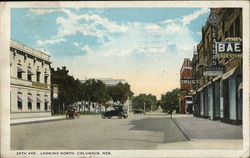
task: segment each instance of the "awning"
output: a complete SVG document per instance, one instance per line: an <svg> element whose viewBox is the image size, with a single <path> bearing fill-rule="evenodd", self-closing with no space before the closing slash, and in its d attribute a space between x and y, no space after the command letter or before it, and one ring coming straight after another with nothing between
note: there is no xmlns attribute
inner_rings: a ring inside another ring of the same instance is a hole
<svg viewBox="0 0 250 158"><path fill-rule="evenodd" d="M31 69L28 69L27 71L29 75L34 75L34 74Z"/></svg>
<svg viewBox="0 0 250 158"><path fill-rule="evenodd" d="M49 103L49 101L48 97L43 98L45 99L45 103Z"/></svg>
<svg viewBox="0 0 250 158"><path fill-rule="evenodd" d="M200 87L197 91L198 92L200 92L203 88L204 87Z"/></svg>
<svg viewBox="0 0 250 158"><path fill-rule="evenodd" d="M33 102L32 96L30 95L28 95L28 102Z"/></svg>
<svg viewBox="0 0 250 158"><path fill-rule="evenodd" d="M21 102L23 101L23 96L20 94L18 94L17 97L18 97L18 101Z"/></svg>
<svg viewBox="0 0 250 158"><path fill-rule="evenodd" d="M221 78L223 76L221 75L218 76L214 78L213 77L213 82Z"/></svg>
<svg viewBox="0 0 250 158"><path fill-rule="evenodd" d="M243 88L243 82L241 82L238 88L238 93L240 93L240 90L244 89Z"/></svg>
<svg viewBox="0 0 250 158"><path fill-rule="evenodd" d="M41 102L40 96L37 96L37 102Z"/></svg>
<svg viewBox="0 0 250 158"><path fill-rule="evenodd" d="M238 67L234 67L234 68L223 74L222 79L224 80L228 78L229 77L234 74L237 68Z"/></svg>
<svg viewBox="0 0 250 158"><path fill-rule="evenodd" d="M19 67L18 65L17 70L19 72L23 72L21 73L26 72L21 68L23 67Z"/></svg>

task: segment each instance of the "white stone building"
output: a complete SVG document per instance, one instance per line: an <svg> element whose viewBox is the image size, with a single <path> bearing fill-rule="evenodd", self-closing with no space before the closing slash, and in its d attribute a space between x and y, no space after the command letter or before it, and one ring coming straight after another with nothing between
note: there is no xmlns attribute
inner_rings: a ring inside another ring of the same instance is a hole
<svg viewBox="0 0 250 158"><path fill-rule="evenodd" d="M28 116L50 115L51 101L51 78L50 80L51 75L50 68L51 70L50 64L51 64L50 60L50 56L44 53L26 46L22 44L15 41L10 41L10 86L11 91L10 96L11 100L10 105L11 116L17 117Z"/></svg>

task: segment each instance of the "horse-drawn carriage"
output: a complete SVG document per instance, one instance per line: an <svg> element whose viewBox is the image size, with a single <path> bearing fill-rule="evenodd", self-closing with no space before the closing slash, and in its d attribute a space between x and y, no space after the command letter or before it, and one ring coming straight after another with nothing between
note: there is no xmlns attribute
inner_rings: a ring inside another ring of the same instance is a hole
<svg viewBox="0 0 250 158"><path fill-rule="evenodd" d="M66 118L69 119L74 119L75 117L79 118L80 117L80 113L77 108L76 106L70 106L72 107L68 107L66 113Z"/></svg>

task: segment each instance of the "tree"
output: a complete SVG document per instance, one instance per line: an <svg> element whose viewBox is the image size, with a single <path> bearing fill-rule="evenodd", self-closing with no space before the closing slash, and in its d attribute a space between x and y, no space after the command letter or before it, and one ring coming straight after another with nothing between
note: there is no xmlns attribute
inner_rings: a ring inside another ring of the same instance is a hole
<svg viewBox="0 0 250 158"><path fill-rule="evenodd" d="M108 94L113 101L114 102L119 104L119 103L123 104L125 103L127 99L131 99L133 95L133 93L130 89L130 85L128 83L122 84L121 82L116 85L117 86L112 86L108 87Z"/></svg>
<svg viewBox="0 0 250 158"><path fill-rule="evenodd" d="M87 81L83 83L82 93L83 97L82 96L83 100L89 101L88 102L88 108L90 112L90 102L95 102L99 104L104 104L111 98L108 95L106 86L103 81L92 79L88 79L90 80L85 80Z"/></svg>
<svg viewBox="0 0 250 158"><path fill-rule="evenodd" d="M157 101L156 96L155 96L151 94L147 95L145 94L141 94L138 96L133 97L132 101L132 105L133 109L137 109L144 110L144 103L145 105L145 111L155 110L158 109L157 105Z"/></svg>
<svg viewBox="0 0 250 158"><path fill-rule="evenodd" d="M168 92L165 94L161 96L161 104L160 102L162 109L166 112L168 112L171 116L172 119L172 115L173 111L178 109L178 106L179 102L178 97L179 89L177 88L175 89L174 89L170 92Z"/></svg>
<svg viewBox="0 0 250 158"><path fill-rule="evenodd" d="M68 105L69 105L73 104L81 99L80 92L81 91L80 87L81 84L79 80L75 80L73 76L68 75L68 71L64 65L61 69L59 68L56 69L58 70L51 69L51 83L54 84L58 84L59 88L59 90L58 99L53 99L52 102L52 113L55 114L59 114L59 113L63 114Z"/></svg>

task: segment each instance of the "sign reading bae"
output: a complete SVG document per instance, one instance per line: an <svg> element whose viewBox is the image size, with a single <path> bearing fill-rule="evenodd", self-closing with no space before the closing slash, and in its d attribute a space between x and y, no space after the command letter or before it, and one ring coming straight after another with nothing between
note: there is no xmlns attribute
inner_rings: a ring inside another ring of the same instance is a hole
<svg viewBox="0 0 250 158"><path fill-rule="evenodd" d="M216 42L216 46L218 55L219 58L223 58L238 57L242 57L242 42L241 38L228 38L224 41L220 42Z"/></svg>

